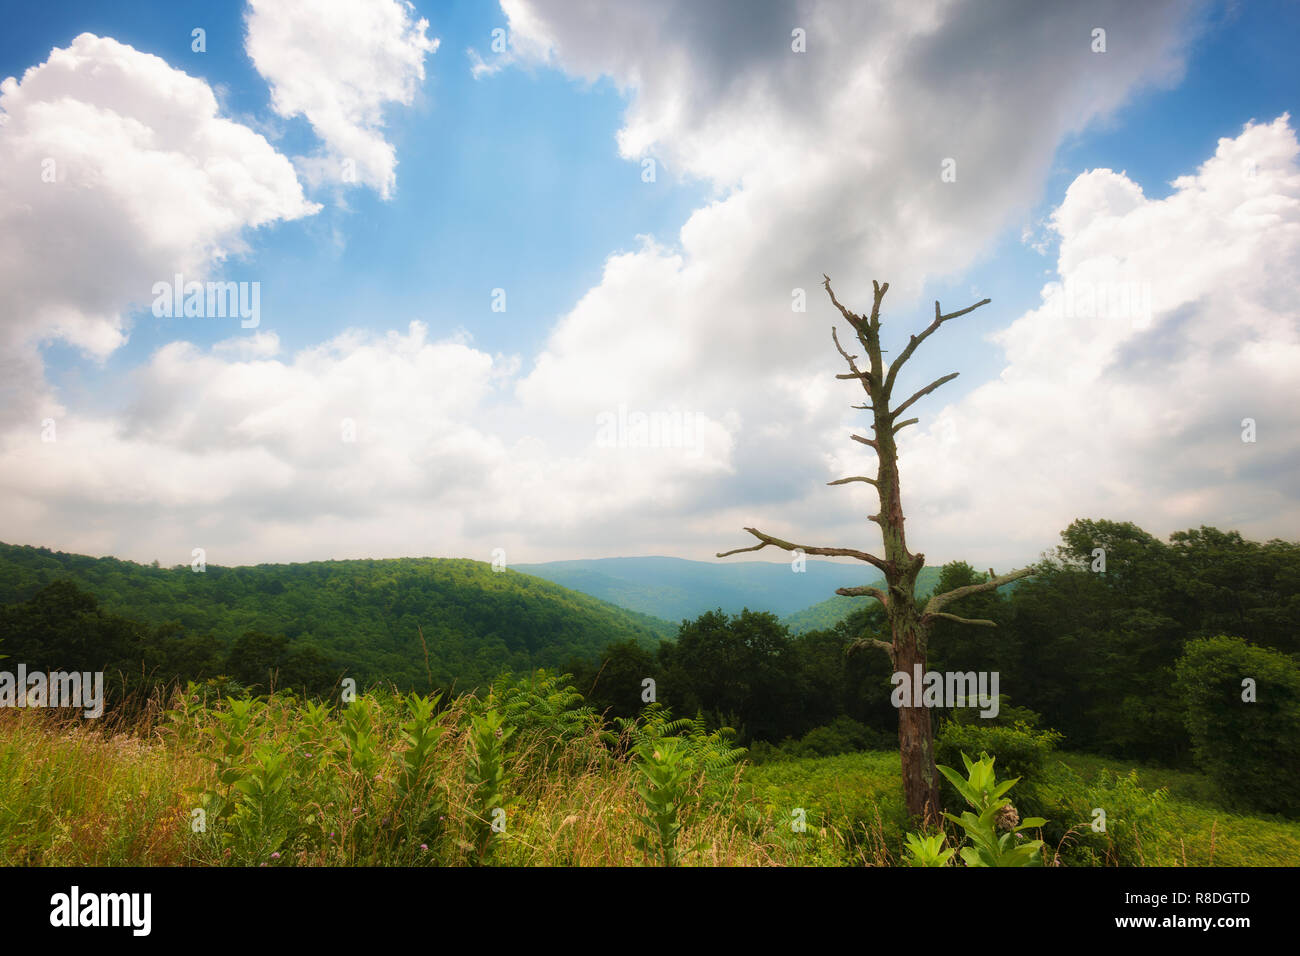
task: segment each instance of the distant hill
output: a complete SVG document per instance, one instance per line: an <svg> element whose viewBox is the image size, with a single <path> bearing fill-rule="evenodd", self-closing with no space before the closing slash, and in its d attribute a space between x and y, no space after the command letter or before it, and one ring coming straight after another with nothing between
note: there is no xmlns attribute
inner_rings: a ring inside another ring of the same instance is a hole
<svg viewBox="0 0 1300 956"><path fill-rule="evenodd" d="M875 571L864 565L807 560L804 571L796 573L789 561L777 563L748 561L708 562L665 557L623 557L515 565L515 569L590 595L631 610L670 620L692 619L705 612L719 608L730 614L745 609L771 612L782 618L833 596L836 588L868 584Z"/></svg>
<svg viewBox="0 0 1300 956"><path fill-rule="evenodd" d="M829 629L859 608L874 602L874 598L833 595L828 598L783 618L783 622L789 627L792 634L801 634L811 631ZM916 592L918 596L928 596L937 584L941 571L940 567L923 567L918 577ZM879 577L870 583L874 586L884 588L884 577Z"/></svg>
<svg viewBox="0 0 1300 956"><path fill-rule="evenodd" d="M0 543L0 604L25 601L50 582L67 578L96 596L105 609L152 624L177 621L192 633L209 634L226 648L247 630L283 635L328 653L360 681L381 680L424 689L430 672L435 685L469 689L508 668L520 672L536 667L563 667L573 656L591 661L611 642L633 640L649 647L676 634L674 625L513 570L496 573L485 563L463 559L414 558L338 561L228 568L209 564L201 574L186 566L159 568L111 558L97 558ZM420 637L421 627L428 650L428 673Z"/></svg>

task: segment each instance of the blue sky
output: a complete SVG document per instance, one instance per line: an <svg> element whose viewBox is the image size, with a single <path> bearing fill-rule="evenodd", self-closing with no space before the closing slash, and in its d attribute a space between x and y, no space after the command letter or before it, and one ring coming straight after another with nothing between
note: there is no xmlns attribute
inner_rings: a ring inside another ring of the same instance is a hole
<svg viewBox="0 0 1300 956"><path fill-rule="evenodd" d="M352 326L387 328L420 318L439 334L467 328L485 349L531 353L540 348L550 325L599 279L602 263L610 251L637 246L638 233L672 236L710 189L664 176L651 189L641 182L639 166L619 157L613 142L625 102L608 81L588 84L549 70L509 70L484 83L471 77L467 48L486 49L504 17L491 4L456 2L416 5L441 41L415 107L395 112L389 128L399 156L399 196L388 203L365 189L349 193L346 209L330 208L312 220L256 236L249 261L230 263L224 277L262 279L266 324L275 328L289 348L310 345ZM0 39L1 72L16 76L83 31L116 37L220 88L226 111L276 125L287 149L311 144L311 128L302 117L286 122L269 119L269 91L243 51L243 9L239 4L173 3L23 5L23 26ZM118 375L175 335L165 322L153 322L146 309L135 325L130 345L116 353L106 372ZM491 290L500 287L508 292L508 313L491 312ZM196 25L207 29L207 52L191 52L191 34ZM206 341L216 341L224 330L211 328Z"/></svg>
<svg viewBox="0 0 1300 956"><path fill-rule="evenodd" d="M500 542L523 561L650 552L702 558L734 544L745 514L837 534L860 500L817 491L841 457L849 394L822 395L835 356L823 338L832 318L815 284L823 268L858 308L877 268L893 269L889 335L896 344L926 320L933 298L958 308L987 295L980 319L950 324L912 371L918 383L959 368L963 375L932 399L917 435L918 492L933 510L917 519L946 558L985 548L999 560L1022 560L1051 545L1064 519L1103 508L1164 534L1189 522L1240 525L1246 531L1295 535L1295 490L1259 486L1244 497L1242 473L1164 474L1172 456L1133 433L1124 455L1098 464L1108 476L1058 502L1037 502L1010 540L990 538L1000 524L975 492L989 477L1044 453L1058 464L1072 451L1047 450L1049 422L1009 426L1024 440L1001 466L989 463L984 439L962 452L938 431L946 407L948 429L978 395L1007 370L1045 383L1069 377L1031 364L1017 366L991 336L1017 322L1030 323L1043 302L1043 285L1064 276L1048 221L1071 189L1084 221L1127 187L1086 174L1111 168L1156 201L1248 123L1268 124L1297 110L1299 9L1292 3L1153 6L1126 12L1123 4L1012 18L997 40L1017 56L981 63L978 75L934 68L930 50L961 41L958 24L983 12L959 6L948 34L911 19L903 5L871 31L860 12L831 2L728 7L703 12L630 3L583 19L562 4L372 1L400 19L402 33L359 35L337 75L327 61L305 95L313 106L297 115L281 115L272 105L274 83L288 84L294 51L256 64L248 49L252 7L200 3L5 5L0 75L20 78L83 33L112 39L123 69L147 72L136 54L151 54L209 87L219 115L264 138L267 152L295 169L302 196L318 211L275 209L264 226L212 224L243 253L209 260L203 276L261 283L262 333L275 333L242 361L230 349L243 332L221 321L154 318L148 289L177 261L201 252L179 246L88 311L116 346L90 346L61 320L9 315L6 348L31 366L30 413L81 423L104 479L47 461L63 477L42 489L17 481L3 538L145 559L187 548L197 526L219 539L219 549L239 561L424 553L478 554ZM417 50L393 83L408 83L411 96L375 96L352 125L396 155L394 192L370 184L314 180L303 159L333 149L321 117L358 91L338 78L395 48ZM615 461L592 446L592 418L624 404L649 411L687 408L700 424L698 447L635 451ZM337 399L374 427L360 461L338 462L280 429L333 428ZM332 5L280 14L308 50L310 33L344 38L356 27ZM1179 302L1202 302L1209 292L1183 289L1172 277L1188 263L1143 264L1136 276ZM148 183L112 199L151 221L200 214L149 199ZM1145 244L1119 263L1150 253L1141 217L1192 215L1177 203L1128 210L1132 233L1104 240ZM210 476L211 488L193 494L129 478L141 469ZM884 109L859 113L836 76L859 75ZM1178 420L1177 435L1203 435L1209 422L1237 421L1239 412L1202 409L1205 421ZM946 194L931 185L948 147L964 171ZM790 59L789 24L833 24L811 30L806 60ZM326 370L299 356L353 330ZM872 73L866 37L901 65L896 75ZM420 321L427 348L379 344ZM393 422L394 408L425 404L439 412L429 421ZM1087 58L1089 24L1109 24L1107 53ZM810 315L791 320L788 291L807 283ZM24 227L55 242L63 212ZM406 533L401 509L426 510L430 526ZM85 175L80 201L93 205L105 176ZM503 57L489 51L492 29L508 29L511 46ZM245 467L270 483L251 505ZM409 374L413 393L373 394L392 375L393 389ZM346 498L299 490L323 482L348 489ZM11 476L33 462L19 449L5 466ZM1267 274L1293 275L1284 247ZM103 236L104 249L134 241L132 231ZM206 29L206 52L191 51L191 29ZM642 182L641 157L654 157L659 175ZM1018 405L985 389L987 410ZM491 309L492 289L506 289L508 309ZM439 470L468 453L470 462L454 476ZM185 375L201 375L183 412ZM444 369L445 382L419 384L429 368ZM472 73L471 46L493 67ZM1259 369L1237 369L1244 381L1269 381ZM238 403L239 388L259 394L255 408ZM202 156L188 157L205 176L215 167ZM1169 419L1140 423L1169 436ZM420 493L420 469L427 469L429 499ZM373 476L402 473L392 488Z"/></svg>

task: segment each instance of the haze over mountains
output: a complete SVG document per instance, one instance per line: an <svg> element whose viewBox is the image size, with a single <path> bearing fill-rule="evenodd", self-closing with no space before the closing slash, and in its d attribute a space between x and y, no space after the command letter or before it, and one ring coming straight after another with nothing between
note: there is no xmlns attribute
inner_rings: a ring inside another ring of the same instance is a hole
<svg viewBox="0 0 1300 956"><path fill-rule="evenodd" d="M168 568L0 543L0 605L27 603L56 581L69 581L95 598L104 610L154 627L175 624L183 633L203 637L215 653L224 653L246 634L283 635L293 648L312 648L353 676L411 687L427 684L474 686L507 669L520 672L536 667L564 668L577 660L594 661L611 644L630 640L648 647L676 636L678 624L717 608L734 615L745 609L775 613L797 634L829 627L873 599L836 597L835 588L880 581L859 565L810 560L797 572L788 562L713 563L666 557L607 558L519 565L498 573L485 562L448 558L406 558L227 567L206 564L201 574L187 564ZM939 569L926 568L918 590L930 591Z"/></svg>
<svg viewBox="0 0 1300 956"><path fill-rule="evenodd" d="M650 648L677 632L673 625L511 569L497 574L488 563L464 559L408 558L273 564L231 568L208 564L199 574L189 565L166 568L0 543L0 606L29 602L54 582L69 581L96 598L104 610L155 626L175 622L186 633L208 637L213 648L223 652L247 632L286 636L293 646L313 647L353 677L394 683L405 689L434 685L470 689L506 670L522 673L537 667L564 668L572 659L595 660L610 643L634 641ZM0 619L0 651L18 637Z"/></svg>
<svg viewBox="0 0 1300 956"><path fill-rule="evenodd" d="M835 595L836 588L879 583L881 575L861 564L808 560L798 573L790 562L764 562L758 561L718 563L654 556L576 560L515 565L516 569L631 610L677 622L717 608L732 614L745 609L771 612L804 630L811 620L815 626L829 626L855 608L873 600L869 598L847 598ZM918 589L923 593L930 591L939 569L926 568L922 573Z"/></svg>

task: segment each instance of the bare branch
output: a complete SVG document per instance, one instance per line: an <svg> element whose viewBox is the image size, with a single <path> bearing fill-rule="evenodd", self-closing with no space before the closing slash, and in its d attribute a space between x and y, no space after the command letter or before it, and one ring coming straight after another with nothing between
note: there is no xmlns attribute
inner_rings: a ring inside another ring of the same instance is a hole
<svg viewBox="0 0 1300 956"><path fill-rule="evenodd" d="M883 605L888 605L887 595L882 591L872 586L855 586L838 588L835 593L842 596L870 596L874 598Z"/></svg>
<svg viewBox="0 0 1300 956"><path fill-rule="evenodd" d="M837 350L846 361L852 371L852 375L837 375L837 378L857 378L863 380L865 388L865 382L869 379L869 374L859 369L856 365L855 360L858 356L848 354L842 347L838 340L836 327L832 326L832 335L833 341Z"/></svg>
<svg viewBox="0 0 1300 956"><path fill-rule="evenodd" d="M870 373L868 372L857 371L852 373L840 373L835 376L838 379L844 380L855 379L866 381L870 379Z"/></svg>
<svg viewBox="0 0 1300 956"><path fill-rule="evenodd" d="M885 561L869 553L853 549L820 547L794 544L764 533L754 528L743 529L760 540L760 544L746 548L740 548L717 554L719 558L742 552L756 551L770 545L789 551L797 550L814 555L851 557L871 564L883 572L886 568Z"/></svg>
<svg viewBox="0 0 1300 956"><path fill-rule="evenodd" d="M873 292L874 292L872 313L869 318L870 325L878 329L880 324L879 319L879 309L884 296L890 287L888 282L881 284L873 279Z"/></svg>
<svg viewBox="0 0 1300 956"><path fill-rule="evenodd" d="M846 655L850 654L858 650L870 647L876 648L884 651L890 656L890 660L894 661L894 649L891 644L874 638L860 638L849 645L845 650Z"/></svg>
<svg viewBox="0 0 1300 956"><path fill-rule="evenodd" d="M905 410L918 400L936 389L947 382L956 378L960 373L954 372L937 380L920 390L892 412L892 417L896 418Z"/></svg>
<svg viewBox="0 0 1300 956"><path fill-rule="evenodd" d="M878 486L877 480L863 476L851 476L828 482L829 486L841 485L853 482L864 482L874 486Z"/></svg>
<svg viewBox="0 0 1300 956"><path fill-rule="evenodd" d="M918 335L910 336L909 343L896 362L891 364L884 389L886 395L890 395L898 372L920 343L940 327L942 323L966 314L989 303L991 299L985 299L965 309L945 315L940 313L940 304L936 300L935 307L935 319L929 326Z"/></svg>
<svg viewBox="0 0 1300 956"><path fill-rule="evenodd" d="M891 432L895 434L903 428L909 425L918 423L919 419L914 417L898 424L893 427Z"/></svg>
<svg viewBox="0 0 1300 956"><path fill-rule="evenodd" d="M869 446L878 451L878 444L876 440L863 437L855 434L851 434L850 437L856 441Z"/></svg>
<svg viewBox="0 0 1300 956"><path fill-rule="evenodd" d="M942 594L931 596L924 609L923 615L937 615L944 607L953 602L971 594L992 590L1014 581L1031 575L1036 572L1036 568L1031 566L1007 574L992 578L983 582L958 588Z"/></svg>
<svg viewBox="0 0 1300 956"><path fill-rule="evenodd" d="M997 626L996 622L984 619L971 619L963 618L953 614L942 612L936 612L922 615L922 623L928 623L931 619L941 618L964 624L993 627Z"/></svg>
<svg viewBox="0 0 1300 956"><path fill-rule="evenodd" d="M829 277L823 274L824 280L824 286L830 297L832 302L850 324L856 329L862 321L862 317L855 314L842 305L837 299L831 288Z"/></svg>

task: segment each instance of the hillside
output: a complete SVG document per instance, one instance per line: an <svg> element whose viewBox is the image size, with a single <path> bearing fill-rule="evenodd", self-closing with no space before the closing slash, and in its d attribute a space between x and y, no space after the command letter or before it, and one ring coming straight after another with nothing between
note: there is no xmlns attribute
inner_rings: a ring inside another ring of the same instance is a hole
<svg viewBox="0 0 1300 956"><path fill-rule="evenodd" d="M796 573L789 562L740 561L719 563L664 557L621 557L518 565L515 569L593 596L627 609L677 622L716 609L735 614L746 608L787 616L833 596L837 588L868 583L870 570L861 565L807 560L804 571Z"/></svg>
<svg viewBox="0 0 1300 956"><path fill-rule="evenodd" d="M335 561L230 568L210 565L200 574L185 566L158 568L108 557L98 558L0 543L0 604L25 601L48 583L68 579L95 596L106 610L152 624L175 621L191 633L210 635L224 648L247 631L287 635L294 643L320 648L358 679L392 681L401 686L426 688L431 674L434 685L468 688L508 669L520 672L536 667L563 667L571 658L594 659L610 642L632 640L650 647L675 632L669 623L619 607L517 571L493 572L486 563L462 559L417 558ZM421 627L428 647L428 672L420 636Z"/></svg>
<svg viewBox="0 0 1300 956"><path fill-rule="evenodd" d="M873 602L873 597L850 597L832 595L826 599L784 617L783 621L790 629L792 634L801 634L816 630L829 629L854 611ZM941 568L927 566L922 569L918 577L916 592L919 597L929 595L938 581ZM871 584L877 587L884 587L884 579L878 576Z"/></svg>

